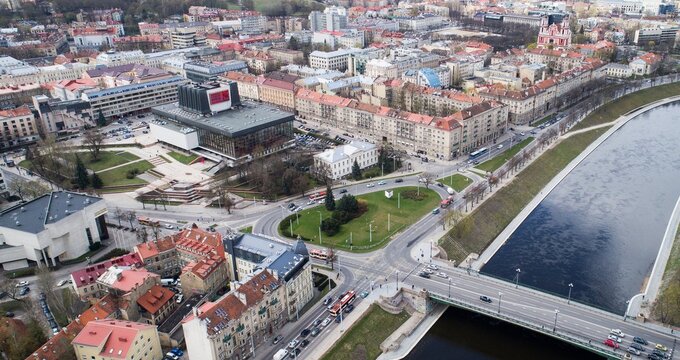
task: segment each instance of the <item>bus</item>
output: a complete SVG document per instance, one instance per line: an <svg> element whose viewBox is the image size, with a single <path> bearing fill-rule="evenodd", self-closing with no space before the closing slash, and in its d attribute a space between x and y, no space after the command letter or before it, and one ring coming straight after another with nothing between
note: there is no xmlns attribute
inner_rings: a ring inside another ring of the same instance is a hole
<svg viewBox="0 0 680 360"><path fill-rule="evenodd" d="M329 260L333 255L332 250L322 250L312 249L308 252L310 257L322 260Z"/></svg>
<svg viewBox="0 0 680 360"><path fill-rule="evenodd" d="M337 316L350 304L356 299L356 291L349 291L342 295L338 301L331 307L330 312L331 316Z"/></svg>
<svg viewBox="0 0 680 360"><path fill-rule="evenodd" d="M309 198L312 201L317 201L322 199L325 198L326 194L326 191L320 191L316 193L310 195Z"/></svg>
<svg viewBox="0 0 680 360"><path fill-rule="evenodd" d="M469 160L471 160L473 161L485 155L488 151L488 149L486 148L482 148L472 152L469 156Z"/></svg>
<svg viewBox="0 0 680 360"><path fill-rule="evenodd" d="M158 227L160 226L160 222L157 220L152 219L148 217L143 216L139 216L138 215L137 220L140 225L146 225L154 227Z"/></svg>

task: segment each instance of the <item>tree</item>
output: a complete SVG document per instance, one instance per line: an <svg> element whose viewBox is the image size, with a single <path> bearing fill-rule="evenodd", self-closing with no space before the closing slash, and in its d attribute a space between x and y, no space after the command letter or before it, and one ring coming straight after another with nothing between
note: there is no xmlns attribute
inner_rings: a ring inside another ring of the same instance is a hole
<svg viewBox="0 0 680 360"><path fill-rule="evenodd" d="M48 192L49 190L48 188L38 181L32 180L27 180L23 178L13 178L9 182L7 188L10 193L15 194L22 200L30 200L40 196Z"/></svg>
<svg viewBox="0 0 680 360"><path fill-rule="evenodd" d="M288 46L289 49L294 50L299 50L299 45L298 41L296 37L292 36L289 41Z"/></svg>
<svg viewBox="0 0 680 360"><path fill-rule="evenodd" d="M321 224L321 229L326 235L331 236L332 236L338 233L340 229L341 224L338 220L332 217L324 219L323 220Z"/></svg>
<svg viewBox="0 0 680 360"><path fill-rule="evenodd" d="M83 190L88 187L89 181L88 174L83 162L77 154L76 157L76 165L75 176L76 184L79 189Z"/></svg>
<svg viewBox="0 0 680 360"><path fill-rule="evenodd" d="M101 110L99 110L98 115L97 122L97 126L102 127L106 126L106 119L103 114Z"/></svg>
<svg viewBox="0 0 680 360"><path fill-rule="evenodd" d="M328 186L327 184L326 191L325 202L325 206L328 211L334 211L336 207L335 201L332 189L329 184Z"/></svg>
<svg viewBox="0 0 680 360"><path fill-rule="evenodd" d="M356 159L355 160L352 166L352 176L354 180L360 180L362 176L361 171L361 170Z"/></svg>
<svg viewBox="0 0 680 360"><path fill-rule="evenodd" d="M90 182L93 188L98 189L102 188L103 186L103 182L96 172L93 172L92 176L91 174Z"/></svg>
<svg viewBox="0 0 680 360"><path fill-rule="evenodd" d="M146 243L148 240L149 235L147 230L145 226L141 226L137 229L136 233L136 237L139 243Z"/></svg>
<svg viewBox="0 0 680 360"><path fill-rule="evenodd" d="M360 210L359 204L357 199L353 195L347 194L342 197L338 202L336 210L339 211L343 211L347 213L352 218L356 216Z"/></svg>
<svg viewBox="0 0 680 360"><path fill-rule="evenodd" d="M130 224L130 228L134 228L133 224L133 220L137 219L136 218L136 213L134 210L130 210L126 212L127 221L128 220Z"/></svg>
<svg viewBox="0 0 680 360"><path fill-rule="evenodd" d="M113 214L114 218L118 220L119 224L119 227L122 227L121 220L126 217L125 216L124 212L118 207L117 206L114 210Z"/></svg>
<svg viewBox="0 0 680 360"><path fill-rule="evenodd" d="M86 133L84 139L84 144L90 152L92 162L93 161L98 161L104 138L99 130L91 130Z"/></svg>
<svg viewBox="0 0 680 360"><path fill-rule="evenodd" d="M432 173L426 172L425 172L420 175L420 178L426 187L427 188L429 189L429 185L433 183L435 177Z"/></svg>
<svg viewBox="0 0 680 360"><path fill-rule="evenodd" d="M465 214L459 210L453 209L450 208L444 215L443 220L443 225L445 228L448 224L449 228L451 228L457 225L465 216Z"/></svg>

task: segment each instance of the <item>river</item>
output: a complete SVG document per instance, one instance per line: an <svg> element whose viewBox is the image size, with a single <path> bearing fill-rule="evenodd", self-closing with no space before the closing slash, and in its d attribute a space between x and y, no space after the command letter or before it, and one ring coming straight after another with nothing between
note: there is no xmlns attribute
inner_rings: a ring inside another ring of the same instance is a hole
<svg viewBox="0 0 680 360"><path fill-rule="evenodd" d="M519 268L519 284L567 297L569 292L569 283L573 284L571 299L620 314L625 311L626 301L642 290L654 264L671 213L680 193L680 102L655 108L631 120L612 135L572 171L533 211L485 266L481 272L515 282ZM409 355L409 359L435 358L439 354L458 354L449 358L483 359L556 358L550 338L535 334L527 334L477 315L450 309ZM513 356L500 350L513 347ZM520 351L537 351L537 357ZM465 316L472 316L476 322L472 323ZM566 358L584 358L579 355Z"/></svg>

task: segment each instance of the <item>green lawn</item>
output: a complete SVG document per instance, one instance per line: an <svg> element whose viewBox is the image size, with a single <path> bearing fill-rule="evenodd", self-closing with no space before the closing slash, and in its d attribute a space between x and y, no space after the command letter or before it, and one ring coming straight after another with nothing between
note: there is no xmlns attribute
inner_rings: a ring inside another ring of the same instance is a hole
<svg viewBox="0 0 680 360"><path fill-rule="evenodd" d="M142 173L154 167L152 164L146 161L140 161L135 163L122 166L118 168L98 173L105 186L133 185L138 184L146 184L147 182L136 177L132 179L127 179L126 175L129 170L136 168Z"/></svg>
<svg viewBox="0 0 680 360"><path fill-rule="evenodd" d="M101 151L99 155L99 160L93 162L89 153L79 153L87 168L96 172L116 166L140 159L136 156L126 151Z"/></svg>
<svg viewBox="0 0 680 360"><path fill-rule="evenodd" d="M395 315L389 313L383 310L377 305L371 305L369 311L346 332L339 342L334 345L322 358L322 360L343 360L366 359L376 359L382 352L380 349L380 344L402 325L410 316L405 312Z"/></svg>
<svg viewBox="0 0 680 360"><path fill-rule="evenodd" d="M167 154L168 155L174 159L184 164L188 164L195 160L198 156L196 155L184 155L184 154L173 151L172 151Z"/></svg>
<svg viewBox="0 0 680 360"><path fill-rule="evenodd" d="M519 143L515 144L511 148L495 157L484 162L476 166L477 169L487 172L492 172L496 170L502 166L507 161L518 153L531 142L535 139L532 137L528 137Z"/></svg>
<svg viewBox="0 0 680 360"><path fill-rule="evenodd" d="M675 238L669 258L665 268L658 295L652 313L655 320L675 326L680 325L680 304L676 301L680 295L680 226L676 231Z"/></svg>
<svg viewBox="0 0 680 360"><path fill-rule="evenodd" d="M245 227L238 230L242 233L248 233L248 234L252 233L252 231L253 227L251 226L247 226L249 227Z"/></svg>
<svg viewBox="0 0 680 360"><path fill-rule="evenodd" d="M30 160L24 159L18 163L18 165L24 168L29 169L31 168L32 162Z"/></svg>
<svg viewBox="0 0 680 360"><path fill-rule="evenodd" d="M472 183L471 179L463 175L459 174L452 174L454 175L444 177L436 180L439 182L454 189L457 193L463 190Z"/></svg>
<svg viewBox="0 0 680 360"><path fill-rule="evenodd" d="M394 193L391 199L386 199L382 190L356 197L367 202L368 209L363 215L341 226L340 230L336 235L329 237L322 233L321 238L321 245L339 247L355 251L367 251L374 247L384 245L387 239L400 230L411 225L438 205L441 200L438 194L434 191L420 187L420 193L424 198L420 200L407 199L402 194L400 208L398 208L398 194L410 190L416 190L416 187L402 187L394 189ZM323 205L321 205L299 212L299 218L293 220L293 237L301 236L305 239L319 245L319 210L323 218L331 217L331 213L327 211ZM288 233L290 223L287 219L281 225ZM390 214L390 227L388 231L388 214ZM372 229L372 241L369 235L369 229ZM350 244L350 233L353 238Z"/></svg>
<svg viewBox="0 0 680 360"><path fill-rule="evenodd" d="M590 144L608 130L608 128L602 128L569 137L553 148L549 150L520 172L511 183L502 188L475 209L461 224L469 225L466 230L459 231L467 227L459 224L440 240L440 244L446 251L449 259L459 262L465 259L470 252L481 253L497 236L540 191L543 187Z"/></svg>
<svg viewBox="0 0 680 360"><path fill-rule="evenodd" d="M592 113L578 124L574 126L573 130L577 130L604 123L610 122L622 115L643 105L665 98L673 96L680 95L680 83L673 83L659 86L652 88L642 90L625 96L609 103L605 106L601 107Z"/></svg>

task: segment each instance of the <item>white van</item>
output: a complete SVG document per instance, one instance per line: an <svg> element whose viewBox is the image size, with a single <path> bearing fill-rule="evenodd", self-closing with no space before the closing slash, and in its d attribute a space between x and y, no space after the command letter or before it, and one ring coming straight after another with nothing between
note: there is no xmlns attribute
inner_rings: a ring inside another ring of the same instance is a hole
<svg viewBox="0 0 680 360"><path fill-rule="evenodd" d="M285 349L281 349L273 355L273 360L281 360L287 357L288 355L288 351Z"/></svg>
<svg viewBox="0 0 680 360"><path fill-rule="evenodd" d="M177 286L177 281L171 278L164 278L162 279L161 280L161 285L165 287Z"/></svg>

